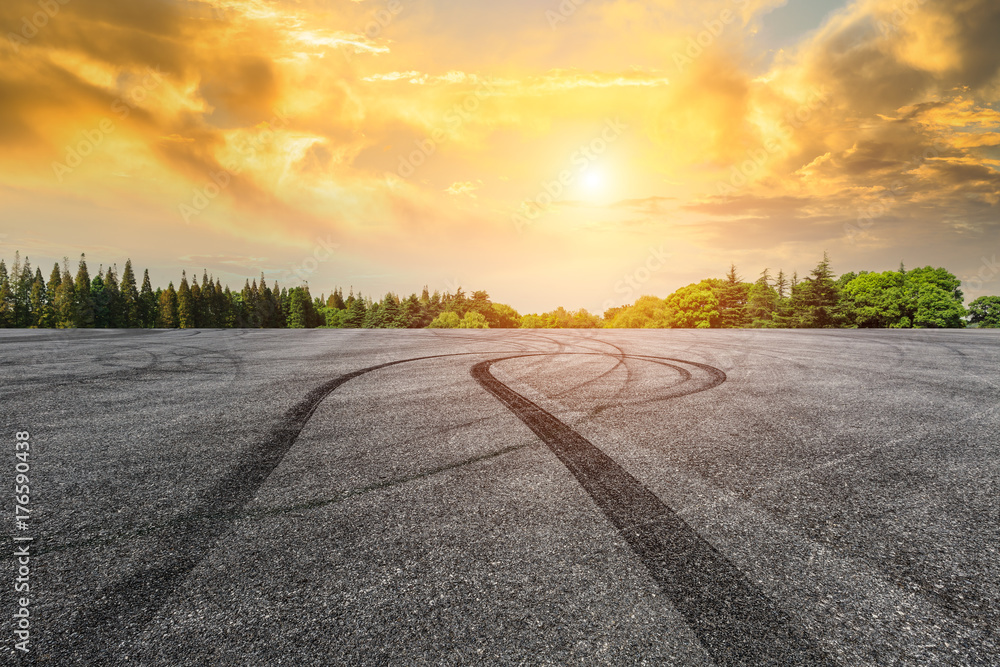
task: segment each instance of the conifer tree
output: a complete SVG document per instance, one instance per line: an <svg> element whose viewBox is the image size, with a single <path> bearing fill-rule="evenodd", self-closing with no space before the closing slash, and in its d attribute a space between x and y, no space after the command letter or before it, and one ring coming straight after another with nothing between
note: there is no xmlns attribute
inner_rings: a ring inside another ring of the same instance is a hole
<svg viewBox="0 0 1000 667"><path fill-rule="evenodd" d="M72 328L76 326L77 320L77 311L74 279L68 271L69 259L64 257L62 276L56 291L56 296L53 305L57 328Z"/></svg>
<svg viewBox="0 0 1000 667"><path fill-rule="evenodd" d="M108 326L112 328L122 328L127 326L124 322L124 312L118 279L116 272L113 266L109 266L104 277L105 289L107 294Z"/></svg>
<svg viewBox="0 0 1000 667"><path fill-rule="evenodd" d="M197 276L193 276L190 289L191 316L192 320L191 327L198 328L203 326L203 314L201 308L203 303L202 296L202 290L198 282Z"/></svg>
<svg viewBox="0 0 1000 667"><path fill-rule="evenodd" d="M299 329L307 327L309 319L308 315L309 301L305 291L301 288L293 288L288 295L289 303L288 312L287 327Z"/></svg>
<svg viewBox="0 0 1000 667"><path fill-rule="evenodd" d="M347 314L344 319L344 328L361 328L364 326L367 310L365 303L363 299L354 297L352 289L348 299L350 303Z"/></svg>
<svg viewBox="0 0 1000 667"><path fill-rule="evenodd" d="M177 312L178 304L177 293L171 281L167 289L161 292L159 298L159 309L157 323L158 328L178 328L178 317Z"/></svg>
<svg viewBox="0 0 1000 667"><path fill-rule="evenodd" d="M85 254L82 253L73 287L73 291L75 314L75 326L79 328L95 327L94 303L91 293L91 282L86 263Z"/></svg>
<svg viewBox="0 0 1000 667"><path fill-rule="evenodd" d="M214 326L223 328L232 327L233 325L230 318L230 313L231 295L228 286L223 290L220 279L216 278L213 290L213 310Z"/></svg>
<svg viewBox="0 0 1000 667"><path fill-rule="evenodd" d="M827 253L824 251L823 259L805 280L792 292L798 292L800 298L795 305L800 327L815 328L828 328L840 326L846 323L846 318L842 313L840 293L834 280Z"/></svg>
<svg viewBox="0 0 1000 667"><path fill-rule="evenodd" d="M105 286L103 275L103 267L99 267L99 269L92 280L90 286L90 294L93 305L94 321L93 326L97 328L109 328L108 295Z"/></svg>
<svg viewBox="0 0 1000 667"><path fill-rule="evenodd" d="M735 264L732 264L723 284L718 289L719 310L721 318L721 326L731 328L746 326L747 322L746 313L746 306L750 285L743 283L737 272Z"/></svg>
<svg viewBox="0 0 1000 667"><path fill-rule="evenodd" d="M30 297L34 276L28 257L25 257L23 265L19 262L19 253L15 253L15 261L14 270L10 277L14 301L14 306L13 310L15 326L20 327L31 326Z"/></svg>
<svg viewBox="0 0 1000 667"><path fill-rule="evenodd" d="M49 308L46 301L46 289L44 281L41 274L40 269L36 269L35 275L30 294L30 326L37 328L46 328L50 326Z"/></svg>
<svg viewBox="0 0 1000 667"><path fill-rule="evenodd" d="M765 268L757 282L751 287L746 308L747 317L753 327L769 327L774 326L774 319L777 313L780 299L778 293L771 285L769 270Z"/></svg>
<svg viewBox="0 0 1000 667"><path fill-rule="evenodd" d="M140 295L137 285L130 258L126 260L122 275L120 287L121 299L121 326L128 328L134 328L143 326L141 311Z"/></svg>
<svg viewBox="0 0 1000 667"><path fill-rule="evenodd" d="M182 278L179 286L176 291L176 319L178 328L192 328L194 325L194 317L191 290L186 277L186 271L182 271Z"/></svg>
<svg viewBox="0 0 1000 667"><path fill-rule="evenodd" d="M788 296L788 280L782 269L779 272L775 281L774 287L778 294L779 298L784 299Z"/></svg>
<svg viewBox="0 0 1000 667"><path fill-rule="evenodd" d="M145 268L142 286L139 295L139 310L141 322L139 326L146 328L154 328L157 324L157 318L159 307L159 299L152 289L148 269Z"/></svg>
<svg viewBox="0 0 1000 667"><path fill-rule="evenodd" d="M49 280L46 286L46 303L48 323L46 327L58 327L58 319L56 307L56 301L58 290L62 281L62 273L58 262L55 262Z"/></svg>
<svg viewBox="0 0 1000 667"><path fill-rule="evenodd" d="M13 294L11 288L7 267L4 261L0 258L0 327L7 328L14 326L13 309Z"/></svg>

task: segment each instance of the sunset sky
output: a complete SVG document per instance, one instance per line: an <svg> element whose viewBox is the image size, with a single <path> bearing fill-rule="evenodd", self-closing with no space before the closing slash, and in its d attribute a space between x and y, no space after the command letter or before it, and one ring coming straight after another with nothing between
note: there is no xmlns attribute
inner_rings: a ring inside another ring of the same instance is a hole
<svg viewBox="0 0 1000 667"><path fill-rule="evenodd" d="M315 295L339 285L375 295L390 291L480 289L524 312L564 307L598 310L723 274L732 260L748 281L766 267L804 274L829 250L835 271L945 265L966 282L966 297L1000 293L1000 106L1000 4L995 0L705 0L698 2L599 0L473 2L454 0L34 0L0 4L0 236L0 255L10 260L18 248L48 275L54 260L86 252L91 268L130 257L160 285L204 268L235 287L261 272L289 287L307 278Z"/></svg>

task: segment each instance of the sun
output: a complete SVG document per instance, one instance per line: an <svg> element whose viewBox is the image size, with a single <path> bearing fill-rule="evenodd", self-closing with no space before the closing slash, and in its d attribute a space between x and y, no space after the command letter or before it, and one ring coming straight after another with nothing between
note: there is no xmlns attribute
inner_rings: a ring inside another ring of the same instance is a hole
<svg viewBox="0 0 1000 667"><path fill-rule="evenodd" d="M580 189L583 195L598 196L602 194L606 186L606 179L605 175L600 169L594 168L589 168L581 175L580 184Z"/></svg>

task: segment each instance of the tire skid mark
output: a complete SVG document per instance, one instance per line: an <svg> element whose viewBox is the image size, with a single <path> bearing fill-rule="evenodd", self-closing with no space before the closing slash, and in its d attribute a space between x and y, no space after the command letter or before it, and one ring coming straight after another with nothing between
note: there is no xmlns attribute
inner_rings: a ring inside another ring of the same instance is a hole
<svg viewBox="0 0 1000 667"><path fill-rule="evenodd" d="M778 610L724 558L645 487L601 451L551 415L498 381L489 372L489 365L503 359L573 355L610 356L605 352L571 352L561 345L559 351L530 352L502 351L508 356L474 365L473 377L524 421L565 463L636 552L719 664L830 664L794 628L790 620ZM486 356L498 352L478 351L423 356L387 362L343 374L313 389L288 411L261 442L246 449L228 473L201 495L193 507L175 521L175 528L158 535L150 542L154 560L129 576L93 593L93 604L79 611L59 639L69 644L73 656L86 663L121 664L129 659L124 650L150 623L182 582L213 550L243 514L243 510L281 462L322 401L344 383L377 370L412 362L464 356ZM702 368L712 379L686 390L678 385L670 397L707 390L725 381L725 373L711 366L682 360L623 354L624 358L663 363L672 361Z"/></svg>
<svg viewBox="0 0 1000 667"><path fill-rule="evenodd" d="M348 381L374 371L401 364L424 360L464 356L482 356L491 352L465 352L424 356L387 362L344 374L315 388L289 410L262 442L245 450L237 463L212 487L201 494L194 507L175 520L174 529L156 537L153 543L159 548L154 561L131 575L96 592L93 605L75 614L64 638L71 646L73 654L88 663L117 664L123 663L121 649L150 623L184 578L205 559L241 515L244 508L283 459L321 402L331 393Z"/></svg>
<svg viewBox="0 0 1000 667"><path fill-rule="evenodd" d="M718 665L835 664L808 639L787 614L775 607L765 594L653 493L606 454L548 412L497 380L490 372L491 365L516 356L483 361L474 366L470 374L539 436L574 476L643 563ZM713 380L683 393L688 394L716 387L726 380L724 372L701 363L662 359L693 365L709 372ZM658 358L631 356L656 362Z"/></svg>

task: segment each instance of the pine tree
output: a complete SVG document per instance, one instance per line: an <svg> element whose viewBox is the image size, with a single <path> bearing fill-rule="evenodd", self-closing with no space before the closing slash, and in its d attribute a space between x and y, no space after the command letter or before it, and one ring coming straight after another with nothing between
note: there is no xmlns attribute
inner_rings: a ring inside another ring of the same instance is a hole
<svg viewBox="0 0 1000 667"><path fill-rule="evenodd" d="M25 257L24 264L20 264L19 253L15 253L15 261L14 270L10 278L14 301L14 326L21 327L31 326L31 312L30 302L32 285L34 281L34 275L28 257Z"/></svg>
<svg viewBox="0 0 1000 667"><path fill-rule="evenodd" d="M193 276L190 288L190 294L192 318L192 327L199 328L204 325L204 319L201 307L203 305L202 296L202 290L198 282L197 276Z"/></svg>
<svg viewBox="0 0 1000 667"><path fill-rule="evenodd" d="M103 267L99 267L99 270L91 281L90 288L90 295L93 303L94 323L93 327L100 328L109 328L108 295L105 286L103 275Z"/></svg>
<svg viewBox="0 0 1000 667"><path fill-rule="evenodd" d="M846 323L846 318L842 312L840 292L835 282L827 253L825 251L823 259L799 287L797 291L800 297L796 310L800 327L811 328L828 328L840 326Z"/></svg>
<svg viewBox="0 0 1000 667"><path fill-rule="evenodd" d="M199 321L199 326L203 328L216 328L216 316L214 310L214 285L211 278L207 273L207 269L203 269L202 279L200 285L200 291L198 307Z"/></svg>
<svg viewBox="0 0 1000 667"><path fill-rule="evenodd" d="M176 314L177 326L180 328L192 328L194 325L194 314L193 310L191 290L186 277L186 272L182 270L182 278L179 286L176 292Z"/></svg>
<svg viewBox="0 0 1000 667"><path fill-rule="evenodd" d="M774 326L774 322L778 309L780 297L778 293L771 285L769 270L765 268L757 282L751 287L746 308L747 316L752 326L757 328Z"/></svg>
<svg viewBox="0 0 1000 667"><path fill-rule="evenodd" d="M46 328L50 326L49 322L51 318L48 315L49 311L46 301L46 287L43 279L40 270L36 270L34 279L30 293L30 326L38 328Z"/></svg>
<svg viewBox="0 0 1000 667"><path fill-rule="evenodd" d="M288 323L291 312L291 291L282 287L278 296L277 300L279 311L279 321L283 323L284 326L290 326ZM292 288L294 291L296 288Z"/></svg>
<svg viewBox="0 0 1000 667"><path fill-rule="evenodd" d="M160 305L158 296L152 290L149 276L148 269L144 269L143 283L139 295L139 301L140 325L144 328L152 328L157 326L158 313Z"/></svg>
<svg viewBox="0 0 1000 667"><path fill-rule="evenodd" d="M74 281L68 270L69 260L64 257L63 270L60 282L57 288L53 307L57 328L72 328L76 326L78 314L76 302L75 287Z"/></svg>
<svg viewBox="0 0 1000 667"><path fill-rule="evenodd" d="M134 328L143 326L143 319L141 315L141 307L140 294L138 290L130 258L125 262L120 288L121 298L121 326L128 328Z"/></svg>
<svg viewBox="0 0 1000 667"><path fill-rule="evenodd" d="M233 327L230 314L230 309L231 297L228 286L223 290L220 279L216 278L213 289L213 310L214 326L222 328Z"/></svg>
<svg viewBox="0 0 1000 667"><path fill-rule="evenodd" d="M122 328L126 326L124 322L124 312L118 279L115 271L113 267L108 267L104 278L105 288L107 294L108 326L112 328Z"/></svg>
<svg viewBox="0 0 1000 667"><path fill-rule="evenodd" d="M58 327L58 316L56 306L57 294L62 281L62 273L58 262L55 262L47 286L46 303L48 327Z"/></svg>
<svg viewBox="0 0 1000 667"><path fill-rule="evenodd" d="M304 289L294 287L288 295L289 301L287 327L299 329L307 327L309 319L308 316L309 300Z"/></svg>
<svg viewBox="0 0 1000 667"><path fill-rule="evenodd" d="M176 328L178 325L178 318L177 314L178 304L177 294L172 282L170 282L167 289L161 292L158 300L159 304L157 323L158 328Z"/></svg>
<svg viewBox="0 0 1000 667"><path fill-rule="evenodd" d="M775 281L774 287L781 299L785 299L788 295L788 289L789 287L787 278L783 272L783 270L779 270L778 276Z"/></svg>
<svg viewBox="0 0 1000 667"><path fill-rule="evenodd" d="M0 327L7 328L14 326L13 311L13 295L10 284L8 271L4 261L0 258Z"/></svg>
<svg viewBox="0 0 1000 667"><path fill-rule="evenodd" d="M743 283L737 272L735 264L732 264L723 284L718 289L719 310L721 318L721 327L733 328L746 326L747 322L746 311L746 306L750 285Z"/></svg>
<svg viewBox="0 0 1000 667"><path fill-rule="evenodd" d="M91 282L84 254L81 254L77 273L73 287L75 317L74 325L79 328L95 327L94 303L91 293Z"/></svg>
<svg viewBox="0 0 1000 667"><path fill-rule="evenodd" d="M354 297L352 289L348 299L350 303L347 314L344 320L344 328L361 328L364 326L367 310L365 303L363 299Z"/></svg>
<svg viewBox="0 0 1000 667"><path fill-rule="evenodd" d="M222 313L223 320L220 322L220 326L232 328L237 326L237 310L234 303L237 297L230 289L227 284L222 296L225 300L224 309ZM217 283L217 288L219 287L219 283Z"/></svg>

